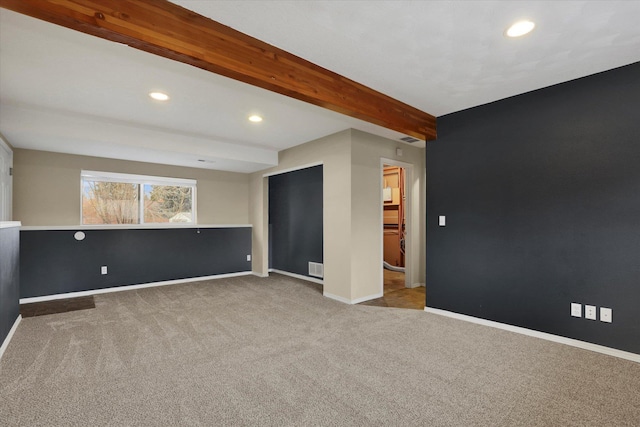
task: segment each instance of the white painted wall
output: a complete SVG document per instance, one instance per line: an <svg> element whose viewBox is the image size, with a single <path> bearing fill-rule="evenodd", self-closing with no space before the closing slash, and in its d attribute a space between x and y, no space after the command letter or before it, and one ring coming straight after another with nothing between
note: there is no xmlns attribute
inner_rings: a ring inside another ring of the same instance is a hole
<svg viewBox="0 0 640 427"><path fill-rule="evenodd" d="M406 192L410 193L411 201L410 209L406 214L411 225L408 252L407 268L406 272L410 285L415 286L424 282L424 276L425 252L425 244L421 237L421 232L424 228L425 217L420 208L422 200L426 198L424 176L425 150L353 129L352 134L352 206L352 298L356 300L382 292L382 263L383 257L381 248L383 244L381 215L382 203L381 159L388 159L412 165L412 176L406 186ZM402 148L402 156L397 155L396 148Z"/></svg>
<svg viewBox="0 0 640 427"><path fill-rule="evenodd" d="M33 150L16 149L14 165L14 217L20 219L25 226L79 225L81 221L80 214L80 170L88 170L179 178L193 179L197 180L197 218L199 224L247 224L249 208L249 174L177 166L57 153Z"/></svg>
<svg viewBox="0 0 640 427"><path fill-rule="evenodd" d="M250 221L253 226L253 272L259 275L268 275L268 182L265 176L272 173L315 163L322 162L324 173L324 295L348 302L357 302L378 297L382 289L381 158L393 159L414 165L413 181L407 184L407 191L411 191L413 202L410 214L412 219L411 269L407 271L411 284L422 283L425 269L424 210L424 149L418 148L356 130L348 130L279 152L279 166L250 175ZM403 148L403 156L396 156L397 147Z"/></svg>
<svg viewBox="0 0 640 427"><path fill-rule="evenodd" d="M350 175L350 143L351 131L348 130L279 152L279 166L250 175L250 221L253 226L253 272L259 275L268 275L268 178L264 175L297 167L322 162L324 178L323 201L324 208L323 217L324 239L324 293L347 300L351 300L350 283L351 256L350 249L350 202L351 198Z"/></svg>

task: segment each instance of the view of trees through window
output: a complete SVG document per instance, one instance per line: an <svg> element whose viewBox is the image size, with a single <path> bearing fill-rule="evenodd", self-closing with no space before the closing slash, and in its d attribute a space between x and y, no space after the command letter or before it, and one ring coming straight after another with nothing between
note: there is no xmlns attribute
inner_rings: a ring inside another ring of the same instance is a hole
<svg viewBox="0 0 640 427"><path fill-rule="evenodd" d="M144 222L192 222L192 187L171 186L149 185L144 185Z"/></svg>
<svg viewBox="0 0 640 427"><path fill-rule="evenodd" d="M193 202L194 194L194 186L162 185L139 183L104 181L83 177L82 182L83 187L82 196L82 224L127 224L150 223L189 223L194 222Z"/></svg>
<svg viewBox="0 0 640 427"><path fill-rule="evenodd" d="M139 223L139 206L138 202L139 188L138 184L92 181L85 181L83 191L83 204L82 208L83 218L83 224L135 224Z"/></svg>

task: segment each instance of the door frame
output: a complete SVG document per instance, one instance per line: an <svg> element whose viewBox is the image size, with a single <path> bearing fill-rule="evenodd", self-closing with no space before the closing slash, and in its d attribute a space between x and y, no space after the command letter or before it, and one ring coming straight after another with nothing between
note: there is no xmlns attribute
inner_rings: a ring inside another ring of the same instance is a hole
<svg viewBox="0 0 640 427"><path fill-rule="evenodd" d="M325 246L326 242L325 234L326 232L326 194L324 169L325 171L324 161L317 161L301 165L273 171L262 174L263 202L264 215L263 216L263 225L265 228L264 234L266 235L266 246L264 249L263 262L266 262L266 268L262 269L267 273L263 277L268 277L270 272L274 272L319 284L324 285L324 277L321 279L316 278L283 271L271 268L271 249L272 237L269 226L270 222L269 211L269 190L270 192L269 181L270 177L306 169L318 166L323 166L323 181L322 179L323 193L322 197L323 203L322 215L323 229L323 269L326 250Z"/></svg>
<svg viewBox="0 0 640 427"><path fill-rule="evenodd" d="M379 214L379 231L381 239L380 250L380 260L379 265L381 270L380 291L382 295L384 291L384 268L383 264L384 258L384 221L383 216L384 202L383 198L384 170L385 165L400 167L405 170L404 179L405 209L404 207L405 221L405 288L413 288L413 264L412 260L413 228L413 200L414 164L381 157L379 173L380 177L379 188L379 202L378 206Z"/></svg>
<svg viewBox="0 0 640 427"><path fill-rule="evenodd" d="M4 168L0 168L3 171L3 175L0 179L0 186L6 186L6 192L0 192L2 200L0 200L0 221L12 221L13 201L13 177L11 173L13 166L13 151L1 134L0 135L0 162L6 162L6 167L9 169L5 171Z"/></svg>

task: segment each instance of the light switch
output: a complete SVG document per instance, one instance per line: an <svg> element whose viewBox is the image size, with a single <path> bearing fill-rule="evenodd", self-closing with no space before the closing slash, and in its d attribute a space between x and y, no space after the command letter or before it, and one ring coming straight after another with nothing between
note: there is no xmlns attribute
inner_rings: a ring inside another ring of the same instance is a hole
<svg viewBox="0 0 640 427"><path fill-rule="evenodd" d="M578 303L571 303L571 316L576 317L582 317L582 305Z"/></svg>
<svg viewBox="0 0 640 427"><path fill-rule="evenodd" d="M446 217L442 215L440 216L439 217L439 226L443 226L442 227L446 226Z"/></svg>

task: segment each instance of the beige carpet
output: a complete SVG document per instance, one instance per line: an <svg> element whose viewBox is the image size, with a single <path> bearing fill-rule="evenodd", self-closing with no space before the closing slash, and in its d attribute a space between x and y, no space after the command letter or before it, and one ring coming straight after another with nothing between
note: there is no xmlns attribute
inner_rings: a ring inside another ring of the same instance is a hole
<svg viewBox="0 0 640 427"><path fill-rule="evenodd" d="M0 422L2 426L200 425L204 426L247 425L300 426L640 426L640 364L516 334L412 310L347 305L322 297L317 288L295 279L275 275L265 280L251 276L98 295L95 309L23 319L0 364Z"/></svg>

